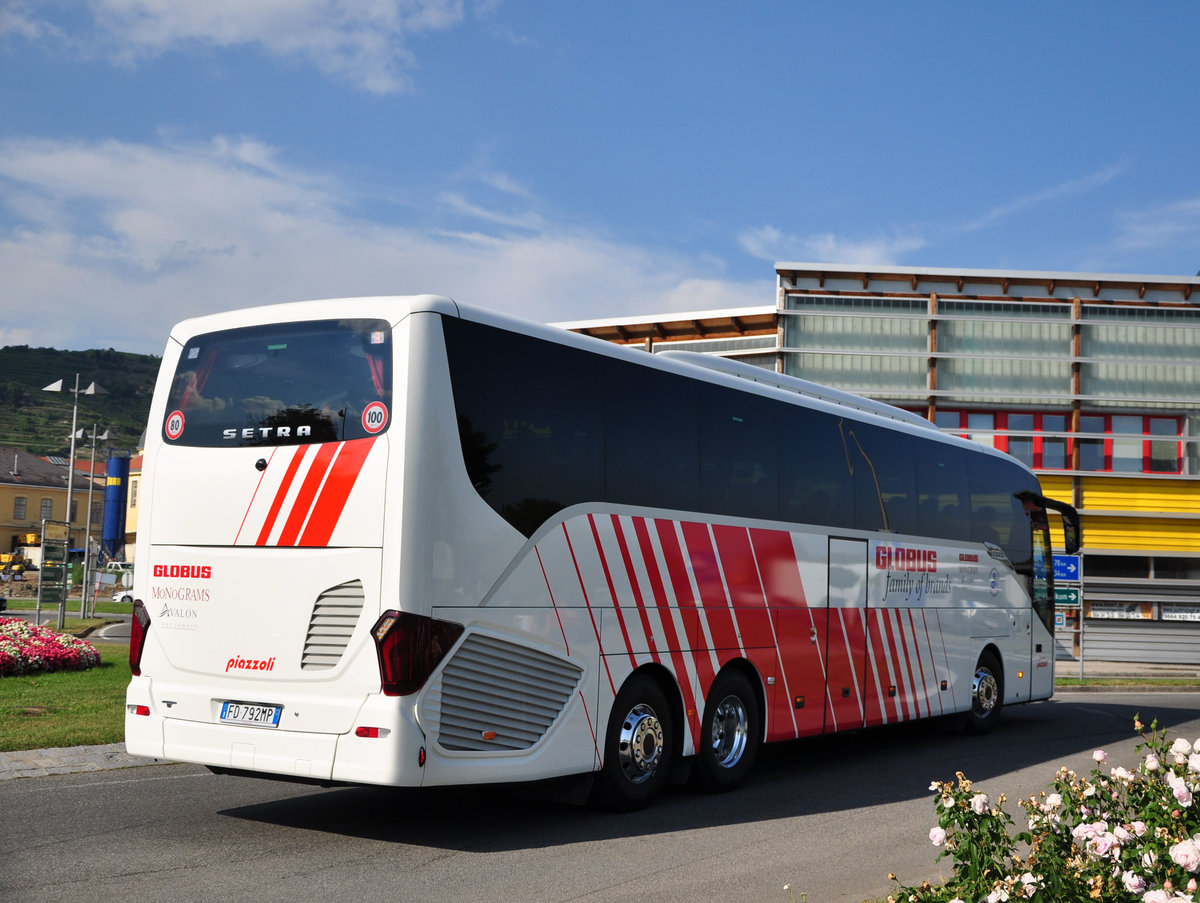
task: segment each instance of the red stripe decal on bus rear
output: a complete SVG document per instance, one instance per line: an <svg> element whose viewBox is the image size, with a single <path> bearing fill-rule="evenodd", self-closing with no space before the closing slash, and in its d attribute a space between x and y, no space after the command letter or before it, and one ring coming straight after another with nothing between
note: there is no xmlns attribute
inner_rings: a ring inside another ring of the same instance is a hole
<svg viewBox="0 0 1200 903"><path fill-rule="evenodd" d="M245 529L246 522L253 507L255 500L265 478L271 462L278 451L278 446L271 451L267 459L268 466L261 471L253 493L245 511L237 533L234 538L233 544L237 545L243 530Z"/></svg>
<svg viewBox="0 0 1200 903"><path fill-rule="evenodd" d="M294 545L311 508L317 493L337 453L345 443L328 443L319 446L311 464L297 493L276 545L281 546L290 546Z"/></svg>
<svg viewBox="0 0 1200 903"><path fill-rule="evenodd" d="M632 558L629 545L625 536L621 516L613 514L612 518L615 534L621 553L623 562L643 629L643 633L652 661L659 662L659 654L654 644L655 636L646 609L637 577L637 573Z"/></svg>
<svg viewBox="0 0 1200 903"><path fill-rule="evenodd" d="M266 545L287 495L304 458L313 446L293 448L291 459L285 472L256 541L256 545L261 546Z"/></svg>
<svg viewBox="0 0 1200 903"><path fill-rule="evenodd" d="M349 441L343 444L315 503L310 516L297 545L302 546L326 546L336 526L351 492L376 439L372 437Z"/></svg>

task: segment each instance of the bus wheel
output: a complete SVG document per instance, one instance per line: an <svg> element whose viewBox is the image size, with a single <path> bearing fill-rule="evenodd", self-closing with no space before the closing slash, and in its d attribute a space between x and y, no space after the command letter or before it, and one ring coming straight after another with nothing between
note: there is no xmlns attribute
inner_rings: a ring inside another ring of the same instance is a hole
<svg viewBox="0 0 1200 903"><path fill-rule="evenodd" d="M594 800L605 808L621 811L629 811L645 807L655 799L667 782L672 764L674 745L673 725L666 697L658 684L646 675L635 675L622 688L613 704L604 746L604 761L594 789Z"/></svg>
<svg viewBox="0 0 1200 903"><path fill-rule="evenodd" d="M990 732L1000 717L1003 704L1003 673L999 662L992 652L983 652L976 667L972 685L971 709L967 716L965 727L966 733L979 734Z"/></svg>
<svg viewBox="0 0 1200 903"><path fill-rule="evenodd" d="M705 706L693 776L697 785L711 792L719 792L733 789L742 783L753 765L761 740L761 724L757 697L748 678L738 670L727 670L719 676L712 686Z"/></svg>

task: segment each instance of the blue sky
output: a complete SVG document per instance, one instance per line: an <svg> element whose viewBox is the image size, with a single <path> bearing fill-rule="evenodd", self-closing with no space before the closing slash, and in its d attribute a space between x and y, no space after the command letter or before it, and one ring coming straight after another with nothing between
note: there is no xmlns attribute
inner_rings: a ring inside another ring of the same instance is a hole
<svg viewBox="0 0 1200 903"><path fill-rule="evenodd" d="M313 298L431 291L544 322L774 303L774 261L1190 275L1200 270L1200 56L1195 51L1200 3L1058 3L536 2L488 0L0 0L0 343L161 353L170 325L182 318L240 306Z"/></svg>

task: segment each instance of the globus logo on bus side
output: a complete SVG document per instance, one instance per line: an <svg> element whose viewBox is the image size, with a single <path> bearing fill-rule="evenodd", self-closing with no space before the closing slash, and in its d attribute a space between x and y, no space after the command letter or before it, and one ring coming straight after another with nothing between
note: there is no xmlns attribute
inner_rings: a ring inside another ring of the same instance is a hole
<svg viewBox="0 0 1200 903"><path fill-rule="evenodd" d="M937 550L880 544L875 549L875 565L878 570L886 570L933 573L938 571Z"/></svg>

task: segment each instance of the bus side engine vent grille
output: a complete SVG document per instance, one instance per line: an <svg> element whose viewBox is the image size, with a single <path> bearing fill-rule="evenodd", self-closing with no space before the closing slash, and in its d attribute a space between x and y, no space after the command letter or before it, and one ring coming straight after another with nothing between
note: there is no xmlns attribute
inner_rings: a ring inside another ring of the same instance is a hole
<svg viewBox="0 0 1200 903"><path fill-rule="evenodd" d="M361 581L354 580L326 590L316 599L310 619L301 661L301 670L320 670L333 668L337 665L349 642L364 604L364 593Z"/></svg>
<svg viewBox="0 0 1200 903"><path fill-rule="evenodd" d="M479 751L520 750L531 748L540 740L563 710L579 685L584 670L573 663L521 645L479 634L471 634L446 665L441 676L438 698L429 700L438 722L435 730L439 745L448 750Z"/></svg>

